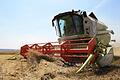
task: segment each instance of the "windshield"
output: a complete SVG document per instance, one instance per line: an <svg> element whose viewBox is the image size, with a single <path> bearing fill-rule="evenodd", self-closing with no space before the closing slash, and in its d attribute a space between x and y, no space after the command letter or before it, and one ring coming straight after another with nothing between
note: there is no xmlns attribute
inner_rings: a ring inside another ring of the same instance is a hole
<svg viewBox="0 0 120 80"><path fill-rule="evenodd" d="M63 16L62 18L58 19L58 24L60 28L61 36L70 36L76 34L76 33L73 23L72 18L69 14L68 16Z"/></svg>
<svg viewBox="0 0 120 80"><path fill-rule="evenodd" d="M64 36L70 36L79 34L83 34L84 29L83 28L83 21L82 23L83 20L81 19L83 18L77 15L66 15L61 17L60 17L54 21L54 25L56 29L57 33L57 35L61 37Z"/></svg>

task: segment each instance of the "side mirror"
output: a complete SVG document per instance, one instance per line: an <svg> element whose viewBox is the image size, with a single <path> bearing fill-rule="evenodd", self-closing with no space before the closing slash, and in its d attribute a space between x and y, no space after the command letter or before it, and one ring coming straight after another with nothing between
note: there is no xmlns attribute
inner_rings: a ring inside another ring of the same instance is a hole
<svg viewBox="0 0 120 80"><path fill-rule="evenodd" d="M114 31L112 30L109 31L111 32L109 33L114 34Z"/></svg>
<svg viewBox="0 0 120 80"><path fill-rule="evenodd" d="M54 23L52 19L52 25L54 28Z"/></svg>

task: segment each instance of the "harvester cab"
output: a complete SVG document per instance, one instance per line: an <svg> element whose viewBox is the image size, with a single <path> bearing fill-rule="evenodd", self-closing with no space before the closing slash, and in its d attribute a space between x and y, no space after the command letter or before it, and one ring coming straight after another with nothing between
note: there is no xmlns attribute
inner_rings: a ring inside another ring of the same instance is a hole
<svg viewBox="0 0 120 80"><path fill-rule="evenodd" d="M38 54L38 56L42 55L46 55L50 57L51 57L51 55L55 57L59 57L63 59L64 61L64 62L76 64L77 63L84 63L76 73L80 72L86 65L91 64L96 64L101 67L107 66L111 64L113 57L113 49L111 45L109 44L111 39L111 34L109 34L114 32L106 29L109 28L103 23L100 22L94 14L92 11L88 16L87 13L84 11L76 11L72 10L72 11L61 13L55 16L52 21L52 25L55 27L56 33L59 37L57 42L40 43L36 44L27 44L21 47L20 54L26 59L29 54L29 52L32 52Z"/></svg>
<svg viewBox="0 0 120 80"><path fill-rule="evenodd" d="M62 13L61 13L57 15L53 18L52 23L56 30L57 35L60 37L59 40L64 40L69 39L67 40L72 39L72 40L74 39L81 38L79 37L83 38L90 37L94 37L96 35L96 31L97 19L93 13L92 12L92 17L94 16L94 18L93 18L88 17L85 11L83 12L79 11L81 10L77 11L71 10L73 11Z"/></svg>
<svg viewBox="0 0 120 80"><path fill-rule="evenodd" d="M99 40L98 41L105 45L109 45L110 39L111 41L111 37L110 33L114 34L114 33L111 29L111 31L106 29L109 28L103 23L99 21L98 20L94 13L92 11L88 16L86 12L87 11L83 11L83 12L79 10L80 11L76 11L72 10L72 11L61 13L55 16L52 21L52 25L55 27L56 33L60 38L58 39L59 41L63 40L61 41L65 40L81 38L95 37Z"/></svg>

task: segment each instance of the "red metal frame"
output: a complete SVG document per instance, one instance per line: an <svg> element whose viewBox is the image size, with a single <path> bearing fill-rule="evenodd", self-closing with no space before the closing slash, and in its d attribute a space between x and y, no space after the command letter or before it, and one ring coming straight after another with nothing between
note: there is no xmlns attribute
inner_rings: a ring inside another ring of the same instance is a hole
<svg viewBox="0 0 120 80"><path fill-rule="evenodd" d="M20 55L21 54L25 59L28 54L28 50L30 49L35 50L39 52L39 54L48 55L52 55L56 57L61 57L65 60L63 61L70 62L79 62L80 59L87 58L90 53L91 55L91 53L95 55L96 57L96 53L94 53L94 51L96 44L96 39L94 38L85 38L85 39L69 40L67 40L60 44L57 42L44 43L32 44L25 45L21 47ZM86 46L85 48L81 48L80 45L86 45ZM75 47L78 46L80 47L74 49L74 47ZM93 60L92 62L94 62Z"/></svg>

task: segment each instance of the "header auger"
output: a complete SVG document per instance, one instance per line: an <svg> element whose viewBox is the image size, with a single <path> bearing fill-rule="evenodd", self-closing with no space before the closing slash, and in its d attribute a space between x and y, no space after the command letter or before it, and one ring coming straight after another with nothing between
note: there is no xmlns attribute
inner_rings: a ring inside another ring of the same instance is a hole
<svg viewBox="0 0 120 80"><path fill-rule="evenodd" d="M83 64L79 70L76 73L80 72L86 65L91 64L96 64L101 67L107 66L108 64L109 66L112 61L113 57L113 51L112 47L109 43L111 39L111 37L110 33L113 33L113 31L111 31L107 30L107 26L100 22L98 20L92 11L88 16L85 11L76 11L72 10L72 11L61 13L57 15L53 18L52 23L53 27L55 27L56 32L59 37L58 42L41 43L37 44L28 44L21 47L21 49L20 54L25 58L27 58L28 55L30 50L35 51L37 51L38 56L41 55L46 55L50 57L60 57L65 61L63 62L71 63L75 63L73 64L79 63L83 63Z"/></svg>

